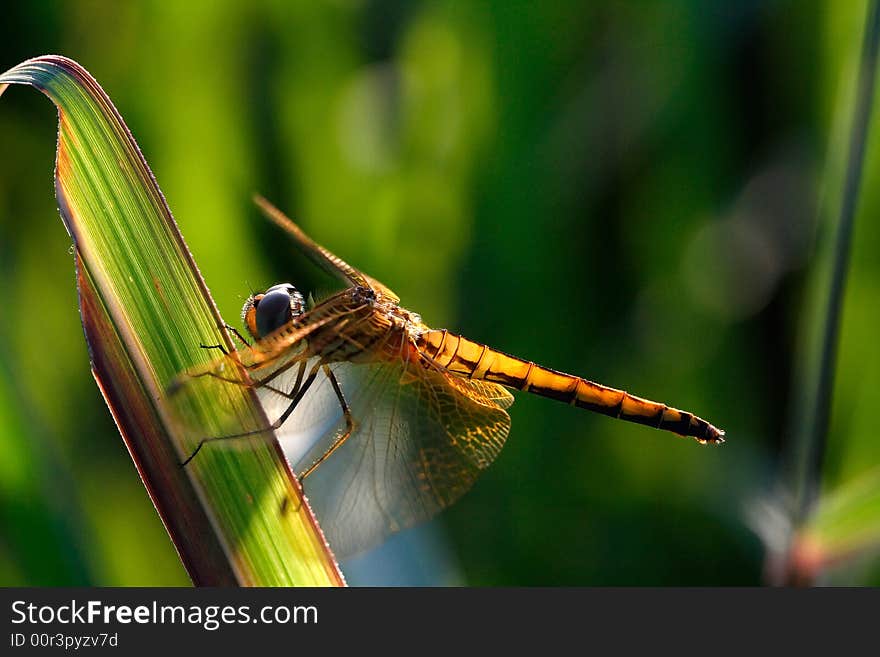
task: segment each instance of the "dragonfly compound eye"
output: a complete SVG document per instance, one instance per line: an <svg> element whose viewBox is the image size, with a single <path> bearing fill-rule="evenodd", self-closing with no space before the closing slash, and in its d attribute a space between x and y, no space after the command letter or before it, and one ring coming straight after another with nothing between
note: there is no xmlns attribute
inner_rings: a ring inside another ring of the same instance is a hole
<svg viewBox="0 0 880 657"><path fill-rule="evenodd" d="M261 338L276 330L302 314L304 304L302 295L290 284L280 284L269 288L261 298L254 297L253 304L255 315L255 322L256 336Z"/></svg>

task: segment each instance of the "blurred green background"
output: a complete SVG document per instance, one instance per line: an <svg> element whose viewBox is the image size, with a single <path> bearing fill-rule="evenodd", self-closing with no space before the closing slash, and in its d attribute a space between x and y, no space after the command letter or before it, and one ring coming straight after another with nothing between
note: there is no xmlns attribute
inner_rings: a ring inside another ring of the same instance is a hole
<svg viewBox="0 0 880 657"><path fill-rule="evenodd" d="M829 230L818 221L836 202L865 8L864 2L419 2L366 0L118 3L95 1L10 3L0 26L0 69L39 54L62 53L82 63L109 93L144 152L223 315L233 323L249 292L286 279L309 291L315 273L249 202L257 190L289 213L320 242L385 283L432 326L449 328L502 350L693 411L727 430L728 443L715 448L518 394L509 441L500 458L463 500L435 521L343 566L352 583L513 585L638 584L759 584L765 581L765 540L785 529L774 500L799 406L794 393L805 358L797 346L811 330L812 279ZM92 380L79 321L70 243L57 216L52 185L56 124L53 105L29 89L14 88L0 103L0 585L186 585L187 579ZM875 129L869 145L847 296L824 488L831 491L880 464L874 409L880 404L880 359L875 336L880 317L880 223L871 220L879 205L880 137ZM821 573L822 583L880 584L877 560L860 559Z"/></svg>

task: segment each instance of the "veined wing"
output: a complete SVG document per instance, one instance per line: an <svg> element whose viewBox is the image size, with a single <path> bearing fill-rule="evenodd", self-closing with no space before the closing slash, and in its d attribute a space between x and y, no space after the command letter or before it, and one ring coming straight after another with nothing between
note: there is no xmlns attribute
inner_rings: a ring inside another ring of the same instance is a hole
<svg viewBox="0 0 880 657"><path fill-rule="evenodd" d="M376 545L387 535L427 519L457 500L498 455L509 431L510 419L504 408L513 401L509 393L500 386L485 382L470 382L441 371L402 361L370 364L336 363L330 365L348 404L355 423L353 435L303 481L305 491L333 550L342 557ZM321 374L292 414L276 433L296 472L303 472L327 450L347 428L340 404L327 376ZM282 413L290 400L268 389L258 391L270 420ZM296 374L291 370L279 378L291 383Z"/></svg>
<svg viewBox="0 0 880 657"><path fill-rule="evenodd" d="M254 200L263 213L277 225L289 233L299 248L316 264L330 274L340 278L350 285L359 285L380 292L387 298L399 303L399 298L385 285L352 266L313 240L300 229L293 221L267 200L259 195L255 195Z"/></svg>
<svg viewBox="0 0 880 657"><path fill-rule="evenodd" d="M506 388L498 384L484 381L464 379L454 376L446 376L449 384L460 390L464 394L470 397L475 397L482 400L482 403L489 401L496 404L503 409L509 408L514 403L514 397Z"/></svg>

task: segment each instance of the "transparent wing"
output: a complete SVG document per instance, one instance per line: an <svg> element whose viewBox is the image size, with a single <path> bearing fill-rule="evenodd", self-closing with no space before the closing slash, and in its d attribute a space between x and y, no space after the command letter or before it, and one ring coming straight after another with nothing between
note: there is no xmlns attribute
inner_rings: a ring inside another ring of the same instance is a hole
<svg viewBox="0 0 880 657"><path fill-rule="evenodd" d="M343 557L373 546L390 534L431 517L460 497L500 452L510 428L510 418L504 409L513 399L501 386L456 378L444 372L402 362L370 364L336 363L330 366L348 404L356 426L349 439L303 481L306 493L334 552ZM318 459L345 431L346 424L341 405L328 378L322 373L280 430L276 432L296 472L302 472ZM259 393L270 419L280 416L290 402L287 397L263 388ZM297 373L289 369L280 379L292 385Z"/></svg>
<svg viewBox="0 0 880 657"><path fill-rule="evenodd" d="M504 386L495 383L458 378L454 376L447 376L450 384L457 388L461 389L464 394L473 397L481 398L485 401L490 401L505 409L509 408L514 402L514 397Z"/></svg>
<svg viewBox="0 0 880 657"><path fill-rule="evenodd" d="M399 298L385 285L350 265L324 247L314 241L296 224L281 211L260 195L255 195L254 201L267 217L284 230L290 234L296 244L306 256L310 258L315 264L330 274L338 277L350 285L360 285L364 287L370 287L388 298L399 302Z"/></svg>
<svg viewBox="0 0 880 657"><path fill-rule="evenodd" d="M336 395L329 380L321 371L308 392L299 402L293 412L275 433L288 459L298 474L303 468L298 466L319 443L331 442L334 436L340 435L339 428L345 429L345 422L341 404ZM297 380L302 380L298 372L301 367L308 373L318 362L318 358L314 357L287 370L269 385L257 388L257 394L268 419L273 422L284 414L292 402L292 398L297 388Z"/></svg>

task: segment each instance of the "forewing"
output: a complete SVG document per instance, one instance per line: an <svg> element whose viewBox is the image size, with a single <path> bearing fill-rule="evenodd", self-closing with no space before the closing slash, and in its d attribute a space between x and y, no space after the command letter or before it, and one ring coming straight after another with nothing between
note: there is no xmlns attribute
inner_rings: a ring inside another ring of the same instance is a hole
<svg viewBox="0 0 880 657"><path fill-rule="evenodd" d="M358 285L371 288L381 293L387 298L399 302L399 298L385 285L352 266L310 238L299 226L262 196L256 195L254 201L267 217L289 234L301 251L317 265L328 273L337 277L351 285Z"/></svg>
<svg viewBox="0 0 880 657"><path fill-rule="evenodd" d="M501 396L494 386L475 386L441 371L401 362L374 364L335 363L330 366L350 408L356 426L350 438L303 481L306 493L334 552L342 557L376 545L389 534L425 520L458 499L500 452L510 428L510 418L502 407L510 393ZM297 473L305 470L333 444L347 427L340 403L327 377L322 374L277 434ZM270 419L284 411L286 398L270 391L261 391ZM292 371L284 374L288 381L294 377Z"/></svg>

